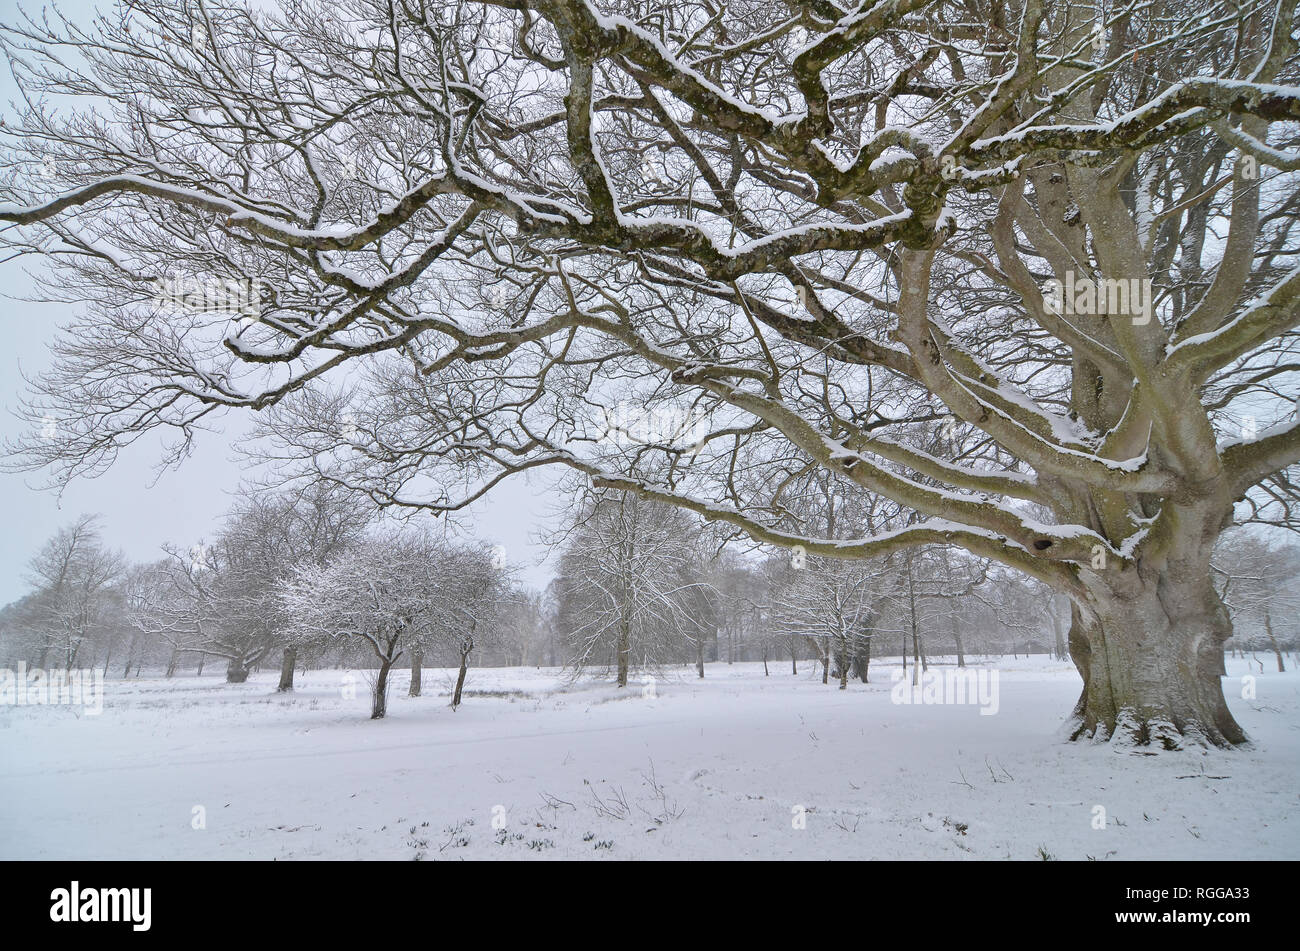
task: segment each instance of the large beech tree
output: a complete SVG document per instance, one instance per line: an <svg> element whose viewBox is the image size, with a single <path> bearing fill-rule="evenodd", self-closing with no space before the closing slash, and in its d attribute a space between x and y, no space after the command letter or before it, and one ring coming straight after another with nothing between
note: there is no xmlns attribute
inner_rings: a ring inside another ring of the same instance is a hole
<svg viewBox="0 0 1300 951"><path fill-rule="evenodd" d="M28 99L4 127L3 241L50 263L45 292L80 309L27 403L34 424L52 416L58 436L15 445L15 464L47 467L57 481L98 470L139 433L166 427L181 458L196 428L228 409L262 409L281 465L367 493L378 504L454 510L519 471L550 465L579 469L599 485L686 507L761 542L858 559L920 545L955 545L1038 578L1072 599L1071 653L1084 680L1071 735L1170 746L1244 741L1221 692L1222 648L1231 624L1209 575L1214 539L1233 520L1288 522L1300 436L1294 410L1299 96L1293 0L471 0L280 0L281 9L163 0L80 24L14 19L2 40ZM816 469L903 507L897 526L847 539L785 528L786 487ZM629 410L691 425L612 427Z"/></svg>

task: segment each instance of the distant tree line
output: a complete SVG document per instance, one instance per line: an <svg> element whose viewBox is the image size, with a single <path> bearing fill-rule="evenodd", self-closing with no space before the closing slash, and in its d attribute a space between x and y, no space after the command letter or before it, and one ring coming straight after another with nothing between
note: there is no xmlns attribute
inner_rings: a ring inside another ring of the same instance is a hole
<svg viewBox="0 0 1300 951"><path fill-rule="evenodd" d="M761 662L765 673L805 674L845 690L851 680L870 682L872 659L886 658L916 679L933 663L964 665L978 656L1042 653L1066 660L1069 605L1046 586L975 556L933 548L908 549L862 561L746 546L681 509L623 492L576 485L561 523L546 539L554 552L555 577L543 594L521 585L501 549L428 524L376 522L340 488L320 483L294 490L248 492L234 505L213 537L187 546L165 545L158 560L135 564L104 543L97 516L81 516L51 536L29 562L27 595L0 610L0 663L45 668L99 667L105 676L175 675L220 664L229 683L243 683L254 669L278 669L278 691L292 691L298 670L331 667L372 669L372 717L385 716L390 672L408 669L410 696L422 695L426 667L454 669L451 706L460 706L471 665L565 668L570 676L606 676L622 688L637 679L669 673L705 677L707 663ZM1300 549L1244 527L1224 535L1216 554L1217 592L1233 615L1234 635L1225 648L1240 655L1265 652L1279 671L1300 642ZM792 495L787 514L792 530L815 528L825 537L890 529L900 514L823 479Z"/></svg>

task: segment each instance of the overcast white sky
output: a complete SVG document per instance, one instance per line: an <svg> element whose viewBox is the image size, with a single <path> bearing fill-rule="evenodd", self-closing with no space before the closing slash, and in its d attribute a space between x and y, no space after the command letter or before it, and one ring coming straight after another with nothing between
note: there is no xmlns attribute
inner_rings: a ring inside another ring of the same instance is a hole
<svg viewBox="0 0 1300 951"><path fill-rule="evenodd" d="M61 495L32 488L43 481L39 475L0 474L0 506L4 528L0 539L0 606L26 593L25 566L39 545L61 525L83 513L101 513L104 539L135 560L154 559L165 542L189 545L211 534L247 470L232 457L231 446L245 424L233 415L227 432L201 435L196 453L179 469L157 474L158 441L146 438L127 450L105 476L72 484ZM13 438L22 427L14 415L23 387L23 374L33 375L49 364L48 346L60 325L74 314L68 306L30 303L30 269L41 267L38 261L0 263L0 408L0 437ZM543 588L551 570L540 562L546 551L532 538L549 513L546 476L511 479L469 513L478 536L506 547L509 559L523 567L525 581ZM111 0L68 0L58 6L66 15L80 20L96 7L111 9ZM16 89L6 66L0 66L0 100L9 114ZM0 18L9 21L17 14L11 0L0 1ZM39 4L28 4L28 10L39 10Z"/></svg>

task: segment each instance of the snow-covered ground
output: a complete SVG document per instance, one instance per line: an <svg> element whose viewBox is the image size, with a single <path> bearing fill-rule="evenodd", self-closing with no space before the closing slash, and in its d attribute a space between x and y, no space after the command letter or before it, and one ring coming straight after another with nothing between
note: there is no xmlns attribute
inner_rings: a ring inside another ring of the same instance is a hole
<svg viewBox="0 0 1300 951"><path fill-rule="evenodd" d="M984 716L977 705L901 705L891 702L890 661L873 663L873 683L839 691L788 665L710 664L702 682L689 671L621 691L598 681L566 685L554 670L525 668L472 670L466 701L457 712L447 706L452 672L426 671L426 697L408 699L405 671L394 676L387 720L370 721L365 680L348 691L343 671L309 671L293 695L276 695L272 671L231 687L218 676L108 680L102 715L89 717L73 707L0 706L0 859L196 858L365 859L729 858L878 859L944 858L1083 859L1297 859L1300 850L1300 677L1265 666L1231 659L1225 686L1233 711L1255 741L1251 750L1146 754L1063 742L1059 730L1080 688L1073 667L1041 658L984 660L999 672L998 713ZM1255 699L1243 699L1241 677L1256 674Z"/></svg>

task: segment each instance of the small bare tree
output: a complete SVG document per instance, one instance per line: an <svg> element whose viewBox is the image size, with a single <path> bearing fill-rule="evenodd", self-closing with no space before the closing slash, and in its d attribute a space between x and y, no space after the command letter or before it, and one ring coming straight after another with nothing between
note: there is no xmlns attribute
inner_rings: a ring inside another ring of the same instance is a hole
<svg viewBox="0 0 1300 951"><path fill-rule="evenodd" d="M451 700L452 709L460 706L471 658L477 650L499 644L502 639L501 624L506 617L505 606L518 598L519 593L512 590L510 573L499 551L482 544L445 545L442 557L442 604L431 632L431 641L452 651L459 666Z"/></svg>
<svg viewBox="0 0 1300 951"><path fill-rule="evenodd" d="M1234 642L1251 646L1261 645L1273 652L1278 672L1285 672L1284 647L1295 646L1300 618L1300 549L1254 533L1247 529L1238 529L1224 535L1216 551L1216 565L1223 573L1221 588L1223 598L1232 613L1234 628Z"/></svg>
<svg viewBox="0 0 1300 951"><path fill-rule="evenodd" d="M440 599L439 546L425 533L387 531L354 543L328 564L304 562L281 590L289 637L301 644L352 638L368 646L379 664L372 692L372 720L386 716L388 677L394 664L429 633Z"/></svg>
<svg viewBox="0 0 1300 951"><path fill-rule="evenodd" d="M96 517L87 515L77 519L50 538L30 562L29 578L34 590L22 609L23 621L37 639L37 667L44 667L51 653L57 654L61 665L69 669L73 667L87 639L113 622L110 617L116 606L114 586L125 576L126 564L121 554L108 549L102 544Z"/></svg>
<svg viewBox="0 0 1300 951"><path fill-rule="evenodd" d="M298 656L297 642L283 635L289 623L281 614L283 602L279 592L299 566L306 562L323 565L363 534L370 512L354 498L327 482L314 481L288 486L276 491L251 492L245 495L229 515L220 537L222 546L230 555L226 571L228 581L223 609L229 617L241 617L243 625L266 629L268 639L281 648L279 692L292 691Z"/></svg>
<svg viewBox="0 0 1300 951"><path fill-rule="evenodd" d="M262 610L254 591L246 590L256 553L241 548L236 537L223 534L213 543L200 542L188 547L164 545L165 558L151 568L147 582L136 590L134 624L148 637L164 642L172 649L166 672L171 676L183 654L223 657L227 662L226 677L227 683L243 683L274 647L277 617Z"/></svg>
<svg viewBox="0 0 1300 951"><path fill-rule="evenodd" d="M313 645L345 639L368 646L379 664L373 688L372 720L386 716L388 680L392 667L404 656L437 648L453 649L461 665L452 706L458 705L470 656L482 637L489 636L495 601L501 593L504 574L485 545L452 543L424 531L409 528L384 530L350 544L327 563L305 561L284 586L281 594L287 635L293 643Z"/></svg>
<svg viewBox="0 0 1300 951"><path fill-rule="evenodd" d="M613 669L617 686L626 687L632 667L654 667L680 657L685 647L694 647L701 634L692 616L693 596L709 587L703 564L697 559L691 523L681 511L626 493L597 490L580 498L573 525L554 540L562 549L553 592L557 600L559 629L570 645L570 664L576 673L595 665Z"/></svg>
<svg viewBox="0 0 1300 951"><path fill-rule="evenodd" d="M773 607L772 623L775 631L788 637L804 637L814 647L822 666L822 683L828 683L832 668L839 679L839 689L847 689L849 673L859 653L869 654L872 623L878 615L881 595L889 583L886 574L892 575L888 567L879 562L830 560L814 556L798 569L782 573L785 584L771 592Z"/></svg>

